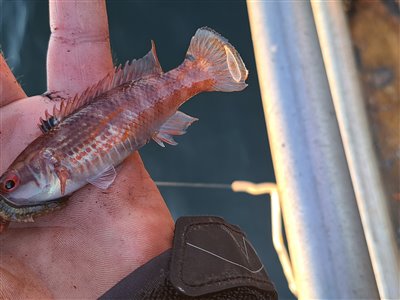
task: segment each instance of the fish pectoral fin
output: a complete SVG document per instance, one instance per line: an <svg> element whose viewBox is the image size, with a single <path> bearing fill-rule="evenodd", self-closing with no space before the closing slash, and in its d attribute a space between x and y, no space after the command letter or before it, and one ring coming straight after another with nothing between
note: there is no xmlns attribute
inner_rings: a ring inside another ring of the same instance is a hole
<svg viewBox="0 0 400 300"><path fill-rule="evenodd" d="M60 183L61 195L63 196L65 195L66 185L67 180L70 176L70 174L68 170L66 168L62 167L58 167L54 169L59 179Z"/></svg>
<svg viewBox="0 0 400 300"><path fill-rule="evenodd" d="M164 147L164 143L167 143L171 145L176 145L178 144L173 138L174 135L181 135L185 134L188 127L194 122L198 120L198 119L190 116L182 112L177 111L174 115L167 120L160 128L158 132L153 136L153 140L157 142L160 146Z"/></svg>
<svg viewBox="0 0 400 300"><path fill-rule="evenodd" d="M104 171L97 175L91 178L87 179L88 182L97 187L104 190L108 188L114 181L117 175L115 168L111 165L110 167L104 170Z"/></svg>

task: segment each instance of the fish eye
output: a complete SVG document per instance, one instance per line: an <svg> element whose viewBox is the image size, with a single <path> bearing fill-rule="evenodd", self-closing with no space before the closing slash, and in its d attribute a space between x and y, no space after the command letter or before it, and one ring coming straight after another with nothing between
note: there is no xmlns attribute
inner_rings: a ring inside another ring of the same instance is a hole
<svg viewBox="0 0 400 300"><path fill-rule="evenodd" d="M5 192L9 192L13 191L18 185L19 183L19 179L15 174L11 174L5 178L4 182L0 185L0 189L4 191Z"/></svg>
<svg viewBox="0 0 400 300"><path fill-rule="evenodd" d="M10 190L15 187L16 184L14 180L9 180L5 182L5 185L4 185L7 190Z"/></svg>

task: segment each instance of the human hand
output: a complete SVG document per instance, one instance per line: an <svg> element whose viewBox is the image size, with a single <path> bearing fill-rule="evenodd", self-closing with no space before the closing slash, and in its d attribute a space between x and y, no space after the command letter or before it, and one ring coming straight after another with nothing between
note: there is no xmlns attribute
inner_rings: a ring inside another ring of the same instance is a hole
<svg viewBox="0 0 400 300"><path fill-rule="evenodd" d="M108 190L104 191L89 185L74 193L70 198L65 208L36 219L34 223L12 223L6 232L0 235L0 298L24 299L29 298L96 298L115 285L118 281L155 256L171 247L174 225L170 214L157 188L146 171L138 154L135 153L128 158L117 171L118 175L115 181ZM89 1L67 0L50 1L50 24L52 33L49 45L47 61L47 75L48 91L55 92L62 97L69 97L81 92L101 79L113 69L108 33L106 9L104 0ZM54 103L44 96L36 96L27 98L6 65L4 59L0 56L1 73L0 78L1 91L0 104L0 145L1 149L0 166L1 175L20 152L41 133L36 124L46 109L52 110Z"/></svg>

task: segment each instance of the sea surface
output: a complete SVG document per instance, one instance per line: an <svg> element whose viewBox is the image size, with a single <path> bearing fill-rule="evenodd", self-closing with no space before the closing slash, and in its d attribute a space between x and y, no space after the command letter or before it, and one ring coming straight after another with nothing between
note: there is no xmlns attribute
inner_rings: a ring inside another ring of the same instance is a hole
<svg viewBox="0 0 400 300"><path fill-rule="evenodd" d="M116 64L141 57L149 51L151 38L156 42L158 56L163 69L167 71L179 65L183 60L191 38L198 27L209 26L228 38L240 53L249 71L248 86L244 91L233 93L205 93L195 97L181 107L182 111L201 120L188 129L187 134L176 138L179 145L162 148L152 142L139 151L150 174L155 181L162 181L229 184L236 180L246 180L254 182L275 182L262 106L245 1L109 1L107 3L113 58ZM185 215L217 215L242 228L258 253L269 275L276 285L280 299L295 299L288 289L282 269L272 243L271 230L270 205L268 196L253 196L242 193L235 193L228 189L160 187L161 192L175 219ZM50 31L48 24L48 1L10 1L0 0L0 45L15 75L28 95L42 94L46 89L46 53Z"/></svg>

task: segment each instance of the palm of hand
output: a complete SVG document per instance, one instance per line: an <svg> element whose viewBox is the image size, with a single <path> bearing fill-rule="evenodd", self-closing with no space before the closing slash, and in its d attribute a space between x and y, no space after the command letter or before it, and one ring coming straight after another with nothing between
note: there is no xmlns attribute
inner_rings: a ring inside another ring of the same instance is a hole
<svg viewBox="0 0 400 300"><path fill-rule="evenodd" d="M154 183L144 168L139 156L136 152L125 161L118 171L118 175L114 183L106 192L89 185L72 195L66 208L38 218L35 223L21 224L12 224L7 232L0 236L0 298L94 298L99 296L135 269L171 246L173 231L173 222L168 210ZM105 2L53 1L50 5L52 35L50 41L48 55L48 90L57 91L64 96L73 95L98 81L113 69L109 44ZM0 142L1 148L0 173L1 175L12 161L40 132L36 125L46 108L50 111L54 104L44 97L38 96L27 98L10 74L2 71L1 80L3 92L0 102L1 125ZM82 70L80 61L89 61L91 66ZM1 56L2 69L6 70L5 62Z"/></svg>

